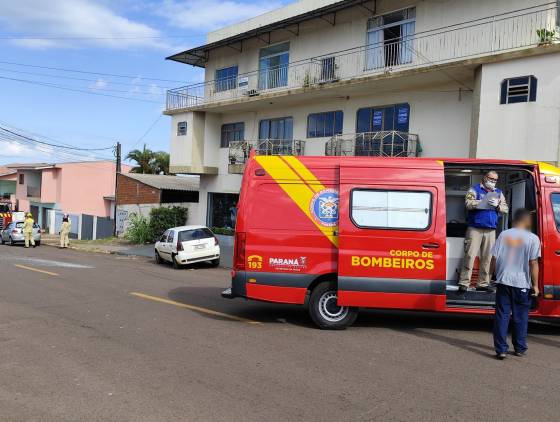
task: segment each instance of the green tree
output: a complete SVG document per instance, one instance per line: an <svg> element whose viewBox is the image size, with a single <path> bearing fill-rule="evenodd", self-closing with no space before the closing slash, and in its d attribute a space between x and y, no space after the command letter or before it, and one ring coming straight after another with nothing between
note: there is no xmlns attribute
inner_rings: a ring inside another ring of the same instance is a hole
<svg viewBox="0 0 560 422"><path fill-rule="evenodd" d="M154 153L154 166L155 174L159 174L161 173L165 174L169 174L170 157L169 153L163 151L159 151Z"/></svg>
<svg viewBox="0 0 560 422"><path fill-rule="evenodd" d="M151 174L155 174L154 163L154 152L147 148L145 143L143 149L144 150L133 149L135 150L130 151L126 157L127 160L131 160L136 162L138 164L130 171L134 173Z"/></svg>
<svg viewBox="0 0 560 422"><path fill-rule="evenodd" d="M126 157L127 160L135 161L137 165L131 170L133 173L150 174L161 174L159 173L168 174L169 172L169 166L170 158L168 152L160 151L155 152L149 149L145 144L142 151L137 149L130 151Z"/></svg>

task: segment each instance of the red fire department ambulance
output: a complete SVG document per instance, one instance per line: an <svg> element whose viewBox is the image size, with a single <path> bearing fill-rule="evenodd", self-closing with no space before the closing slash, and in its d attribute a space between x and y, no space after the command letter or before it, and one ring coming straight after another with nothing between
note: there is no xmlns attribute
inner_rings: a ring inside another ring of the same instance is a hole
<svg viewBox="0 0 560 422"><path fill-rule="evenodd" d="M256 156L252 156L245 169L239 201L231 288L222 293L225 298L241 297L263 301L308 305L311 318L321 328L340 329L349 326L356 319L358 308L376 308L483 314L493 313L494 294L475 290L459 293L457 284L464 250L464 238L467 227L464 200L467 190L480 181L485 171L492 169L499 173L499 184L510 206L510 213L501 218L497 232L509 228L512 213L521 206L535 211L534 231L542 241L540 281L541 297L534 301L531 315L535 317L560 317L560 169L543 163L516 161L410 158Z"/></svg>

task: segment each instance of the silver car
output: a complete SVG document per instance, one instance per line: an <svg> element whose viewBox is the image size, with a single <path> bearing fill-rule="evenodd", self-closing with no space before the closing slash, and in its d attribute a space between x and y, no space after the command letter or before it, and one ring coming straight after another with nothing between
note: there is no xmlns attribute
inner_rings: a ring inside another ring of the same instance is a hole
<svg viewBox="0 0 560 422"><path fill-rule="evenodd" d="M21 222L13 222L9 223L7 227L1 232L0 236L0 240L2 245L8 243L13 246L17 243L24 243L23 226L24 223L20 221ZM38 224L34 224L33 229L33 236L36 246L39 246L41 242L41 232L40 228Z"/></svg>

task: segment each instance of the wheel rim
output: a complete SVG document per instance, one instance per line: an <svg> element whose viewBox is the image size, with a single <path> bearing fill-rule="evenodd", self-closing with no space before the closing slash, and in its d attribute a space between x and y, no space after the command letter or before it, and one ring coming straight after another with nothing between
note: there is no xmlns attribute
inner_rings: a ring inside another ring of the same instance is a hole
<svg viewBox="0 0 560 422"><path fill-rule="evenodd" d="M348 315L349 309L348 307L342 307L337 305L337 293L333 291L326 291L320 298L318 304L319 312L322 318L330 322L338 322L344 319Z"/></svg>

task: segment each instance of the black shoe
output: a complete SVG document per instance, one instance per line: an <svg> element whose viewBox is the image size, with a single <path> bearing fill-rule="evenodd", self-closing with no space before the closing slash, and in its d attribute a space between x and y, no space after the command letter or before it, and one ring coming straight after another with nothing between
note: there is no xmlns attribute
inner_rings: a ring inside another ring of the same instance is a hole
<svg viewBox="0 0 560 422"><path fill-rule="evenodd" d="M496 356L497 359L500 360L504 360L506 358L506 354L504 353L497 353Z"/></svg>
<svg viewBox="0 0 560 422"><path fill-rule="evenodd" d="M476 290L477 291L489 293L495 293L496 291L493 287L489 286L479 287L477 285Z"/></svg>
<svg viewBox="0 0 560 422"><path fill-rule="evenodd" d="M526 351L515 351L513 354L517 357L522 357L526 356Z"/></svg>
<svg viewBox="0 0 560 422"><path fill-rule="evenodd" d="M464 285L459 285L458 288L458 292L459 294L463 294L467 292L468 291L468 287L462 286Z"/></svg>

